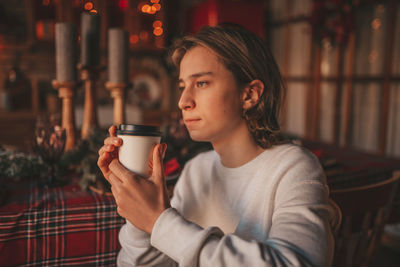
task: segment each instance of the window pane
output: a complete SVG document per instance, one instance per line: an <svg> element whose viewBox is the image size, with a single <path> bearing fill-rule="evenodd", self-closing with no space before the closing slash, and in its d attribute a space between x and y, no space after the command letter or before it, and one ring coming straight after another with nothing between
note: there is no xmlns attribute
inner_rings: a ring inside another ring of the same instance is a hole
<svg viewBox="0 0 400 267"><path fill-rule="evenodd" d="M387 134L386 154L389 155L399 157L400 155L400 84L393 84L391 88L390 96L388 125Z"/></svg>
<svg viewBox="0 0 400 267"><path fill-rule="evenodd" d="M292 76L304 76L308 74L309 68L308 64L309 64L310 55L311 35L310 25L307 23L297 23L290 26L290 31L291 41L289 51L289 58L290 60L289 65L289 69L288 74Z"/></svg>
<svg viewBox="0 0 400 267"><path fill-rule="evenodd" d="M286 132L300 136L305 136L305 123L306 101L306 91L308 85L305 83L297 83L291 82L293 83L287 83L286 106L287 113L286 114L286 121L285 130Z"/></svg>
<svg viewBox="0 0 400 267"><path fill-rule="evenodd" d="M348 94L348 90L350 90L347 85L345 81L341 84L342 91L340 103L340 129L339 133L340 133L339 139L339 143L340 145L344 145L346 136L345 135L345 131L347 116L350 114L347 114L347 110L346 110L348 103L349 100L347 96Z"/></svg>
<svg viewBox="0 0 400 267"><path fill-rule="evenodd" d="M290 1L291 6L292 4L291 11L292 11L290 15L291 17L308 16L310 15L312 8L312 0L298 0L294 1Z"/></svg>
<svg viewBox="0 0 400 267"><path fill-rule="evenodd" d="M287 1L283 0L279 1L270 1L270 10L269 14L272 22L280 21L286 19L286 6Z"/></svg>
<svg viewBox="0 0 400 267"><path fill-rule="evenodd" d="M320 100L319 113L320 114L319 119L319 124L320 138L322 141L329 142L333 141L333 131L334 109L334 97L335 83L321 82Z"/></svg>
<svg viewBox="0 0 400 267"><path fill-rule="evenodd" d="M374 152L378 152L378 141L379 125L381 106L380 104L381 100L381 95L382 85L377 83L372 83L368 84L356 84L354 88L353 118L352 145L355 147L365 151Z"/></svg>
<svg viewBox="0 0 400 267"><path fill-rule="evenodd" d="M337 47L333 47L330 43L331 42L323 42L322 48L321 69L321 75L324 77L331 77L336 75L335 68L336 63L336 59Z"/></svg>
<svg viewBox="0 0 400 267"><path fill-rule="evenodd" d="M356 14L356 27L355 34L356 32L355 62L355 75L382 75L384 66L386 31L389 14L387 6L383 5L377 5L359 9Z"/></svg>

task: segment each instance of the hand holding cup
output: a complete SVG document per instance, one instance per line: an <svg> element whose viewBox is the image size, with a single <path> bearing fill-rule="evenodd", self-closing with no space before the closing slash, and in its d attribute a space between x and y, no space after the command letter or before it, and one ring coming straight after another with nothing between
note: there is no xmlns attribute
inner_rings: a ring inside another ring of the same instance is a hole
<svg viewBox="0 0 400 267"><path fill-rule="evenodd" d="M123 143L122 139L117 137L116 134L117 126L113 125L108 129L110 136L105 139L104 142L104 146L101 147L98 153L99 153L99 158L97 164L103 174L103 175L110 183L109 177L110 173L109 166L112 160L114 159L118 159L118 156L119 148L122 144Z"/></svg>

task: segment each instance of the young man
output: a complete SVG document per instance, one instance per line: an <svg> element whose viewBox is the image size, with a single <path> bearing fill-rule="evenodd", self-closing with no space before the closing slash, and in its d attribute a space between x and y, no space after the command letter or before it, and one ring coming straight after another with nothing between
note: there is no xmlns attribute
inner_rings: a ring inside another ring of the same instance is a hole
<svg viewBox="0 0 400 267"><path fill-rule="evenodd" d="M120 232L121 250L118 257L119 266L279 266L330 266L334 247L331 227L336 215L329 203L328 190L322 168L316 158L308 151L292 144L278 144L276 134L279 129L278 116L283 86L278 68L270 52L260 38L238 26L206 27L194 36L189 36L177 41L173 50L172 58L179 70L179 86L182 92L179 104L185 124L193 140L211 142L214 150L200 154L186 164L175 188L174 196L170 202L167 196L162 166L162 159L166 149L165 144L157 145L153 152L153 174L148 178L139 177L125 169L118 161L117 152L122 141L115 136L115 126L110 128L110 135L101 149L98 164L107 180L111 183L119 214L128 220Z"/></svg>

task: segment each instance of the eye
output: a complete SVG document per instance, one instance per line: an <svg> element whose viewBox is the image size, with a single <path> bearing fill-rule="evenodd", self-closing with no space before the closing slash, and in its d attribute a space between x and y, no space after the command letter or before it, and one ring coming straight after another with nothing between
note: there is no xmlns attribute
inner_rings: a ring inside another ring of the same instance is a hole
<svg viewBox="0 0 400 267"><path fill-rule="evenodd" d="M200 88L204 87L208 85L208 82L206 81L197 81L196 83L196 87Z"/></svg>
<svg viewBox="0 0 400 267"><path fill-rule="evenodd" d="M182 92L183 91L185 87L183 86L178 86L178 90Z"/></svg>

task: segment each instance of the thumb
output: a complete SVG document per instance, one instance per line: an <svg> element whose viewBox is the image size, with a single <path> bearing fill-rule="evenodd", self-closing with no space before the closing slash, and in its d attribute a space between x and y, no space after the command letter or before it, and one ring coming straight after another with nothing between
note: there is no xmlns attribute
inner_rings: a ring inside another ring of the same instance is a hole
<svg viewBox="0 0 400 267"><path fill-rule="evenodd" d="M153 151L153 166L152 179L156 184L160 185L164 184L164 178L163 161L163 157L164 157L167 145L164 143L162 144L158 144Z"/></svg>

